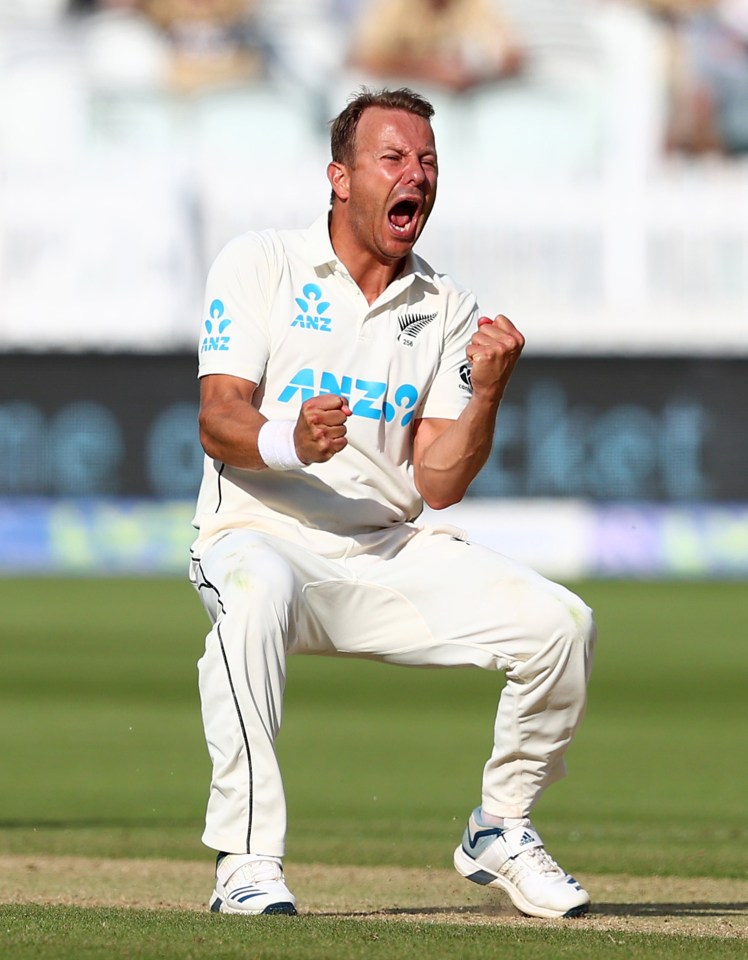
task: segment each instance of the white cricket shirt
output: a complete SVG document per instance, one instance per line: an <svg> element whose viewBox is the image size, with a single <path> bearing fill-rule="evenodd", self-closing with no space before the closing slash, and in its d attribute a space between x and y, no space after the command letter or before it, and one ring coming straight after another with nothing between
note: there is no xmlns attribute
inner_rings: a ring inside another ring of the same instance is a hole
<svg viewBox="0 0 748 960"><path fill-rule="evenodd" d="M353 413L347 420L347 447L328 461L289 471L239 469L207 458L194 521L202 540L230 527L250 526L273 533L300 526L355 537L417 518L424 505L412 479L412 426L415 418L457 418L471 397L465 348L477 324L478 310L475 297L412 253L403 272L371 306L336 255L330 242L326 213L307 230L267 231L245 234L230 242L217 257L207 279L204 322L199 345L199 375L228 374L258 383L253 402L267 419L296 420L302 402L316 395L330 393L347 397Z"/></svg>

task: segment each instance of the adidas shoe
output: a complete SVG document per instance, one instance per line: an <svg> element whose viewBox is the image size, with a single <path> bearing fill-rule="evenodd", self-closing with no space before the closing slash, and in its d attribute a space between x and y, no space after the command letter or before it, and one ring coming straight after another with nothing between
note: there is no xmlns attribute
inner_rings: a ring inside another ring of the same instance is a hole
<svg viewBox="0 0 748 960"><path fill-rule="evenodd" d="M512 826L503 828L482 823L479 808L471 815L461 843L454 852L454 865L458 872L467 879L479 884L503 888L518 910L530 916L545 918L578 917L588 912L590 900L588 893L552 859L545 849L542 841L528 819L514 821Z"/></svg>
<svg viewBox="0 0 748 960"><path fill-rule="evenodd" d="M280 859L248 855L220 853L217 858L215 888L210 901L211 912L249 915L270 914L296 915L295 898L287 888Z"/></svg>

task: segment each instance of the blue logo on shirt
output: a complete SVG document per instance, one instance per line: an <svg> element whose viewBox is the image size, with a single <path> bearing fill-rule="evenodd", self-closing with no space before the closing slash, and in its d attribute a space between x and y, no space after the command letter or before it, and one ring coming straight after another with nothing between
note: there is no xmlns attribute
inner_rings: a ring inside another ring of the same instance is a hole
<svg viewBox="0 0 748 960"><path fill-rule="evenodd" d="M352 415L374 420L384 419L388 423L394 421L399 412L403 414L399 422L401 426L407 426L413 418L419 395L418 390L414 385L405 383L397 387L392 395L393 403L381 400L388 393L388 383L363 379L345 375L340 377L328 371L323 371L320 376L311 368L305 368L297 372L278 396L279 402L288 403L299 393L302 404L316 395L329 394L346 397L351 407Z"/></svg>
<svg viewBox="0 0 748 960"><path fill-rule="evenodd" d="M225 309L223 302L219 299L214 299L209 307L210 318L205 320L205 328L206 334L203 339L200 348L201 352L206 351L228 351L230 342L230 336L223 333L231 323L231 319L223 316Z"/></svg>
<svg viewBox="0 0 748 960"><path fill-rule="evenodd" d="M322 301L322 290L316 283L307 283L302 290L303 297L296 297L295 301L301 311L292 321L290 326L317 330L323 332L331 332L331 318L324 315L330 306L330 302Z"/></svg>

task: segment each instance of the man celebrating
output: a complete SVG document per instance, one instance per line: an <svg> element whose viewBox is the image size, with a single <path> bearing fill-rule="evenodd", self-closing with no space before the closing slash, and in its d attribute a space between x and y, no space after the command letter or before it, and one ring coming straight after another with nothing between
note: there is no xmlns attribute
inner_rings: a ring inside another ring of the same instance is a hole
<svg viewBox="0 0 748 960"><path fill-rule="evenodd" d="M587 911L590 896L547 853L528 816L543 789L564 774L563 756L583 713L595 629L589 608L576 596L533 571L468 540L455 528L418 525L424 501L436 510L460 501L490 453L500 402L525 342L507 317L480 318L475 297L411 252L435 204L438 169L430 103L408 89L359 92L331 125L331 209L307 230L247 233L221 251L208 277L205 326L200 348L200 434L207 459L194 522L200 533L193 548L192 577L213 623L199 667L203 720L213 771L203 842L218 851L212 910L248 914L297 912L282 871L287 814L275 743L280 723L288 653L345 653L406 665L472 666L505 671L507 681L499 699L493 750L484 768L481 804L472 814L453 861L460 874L475 882L504 888L520 911L539 917L577 916Z"/></svg>

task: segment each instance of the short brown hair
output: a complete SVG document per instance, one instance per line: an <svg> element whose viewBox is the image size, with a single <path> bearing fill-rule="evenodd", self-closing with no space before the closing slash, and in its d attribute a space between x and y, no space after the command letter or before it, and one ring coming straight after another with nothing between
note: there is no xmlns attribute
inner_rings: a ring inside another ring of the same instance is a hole
<svg viewBox="0 0 748 960"><path fill-rule="evenodd" d="M371 107L377 107L393 110L400 110L417 115L430 122L434 114L434 106L422 96L407 88L371 90L363 86L358 93L351 96L342 112L330 122L331 134L331 152L333 161L352 166L355 156L355 136L358 123L365 110Z"/></svg>

